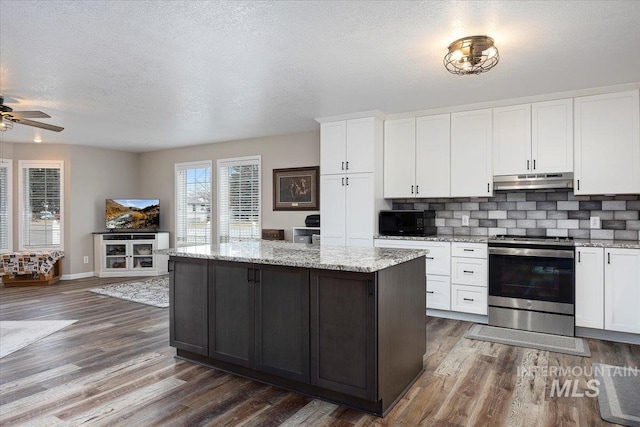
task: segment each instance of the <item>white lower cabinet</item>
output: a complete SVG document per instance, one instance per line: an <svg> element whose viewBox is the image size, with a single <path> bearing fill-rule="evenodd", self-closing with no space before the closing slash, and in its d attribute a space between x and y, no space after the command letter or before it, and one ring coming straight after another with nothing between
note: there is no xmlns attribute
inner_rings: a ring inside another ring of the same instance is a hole
<svg viewBox="0 0 640 427"><path fill-rule="evenodd" d="M585 327L597 329L604 329L604 248L580 247L576 249L575 268L575 325L579 327Z"/></svg>
<svg viewBox="0 0 640 427"><path fill-rule="evenodd" d="M487 244L481 243L452 242L451 247L451 310L460 312L483 315L487 315L488 311L487 297L488 289L488 264L487 255L488 251Z"/></svg>
<svg viewBox="0 0 640 427"><path fill-rule="evenodd" d="M445 310L447 311L451 310L451 285L449 276L427 275L426 282L426 308L431 309Z"/></svg>
<svg viewBox="0 0 640 427"><path fill-rule="evenodd" d="M463 312L482 315L487 315L487 287L461 285L453 284L451 286L451 309L454 311Z"/></svg>
<svg viewBox="0 0 640 427"><path fill-rule="evenodd" d="M640 334L640 316L637 311L640 306L640 249L577 247L576 252L576 300L575 304L576 326L620 332Z"/></svg>
<svg viewBox="0 0 640 427"><path fill-rule="evenodd" d="M604 269L605 287L604 327L608 330L640 334L640 315L638 311L640 307L640 250L634 249L606 248Z"/></svg>
<svg viewBox="0 0 640 427"><path fill-rule="evenodd" d="M451 244L447 242L421 241L398 239L376 239L374 243L374 247L389 248L412 249L425 249L430 252L426 257L426 308L450 311L451 307L450 272L450 258Z"/></svg>
<svg viewBox="0 0 640 427"><path fill-rule="evenodd" d="M98 233L94 234L94 274L98 277L156 276L167 273L167 266L168 256L156 254L156 249L169 249L169 233L165 232L133 233Z"/></svg>

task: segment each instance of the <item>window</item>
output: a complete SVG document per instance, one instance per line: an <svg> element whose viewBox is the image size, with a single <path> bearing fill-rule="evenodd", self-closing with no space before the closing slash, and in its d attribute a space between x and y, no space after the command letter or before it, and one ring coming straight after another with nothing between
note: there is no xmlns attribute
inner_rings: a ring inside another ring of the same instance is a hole
<svg viewBox="0 0 640 427"><path fill-rule="evenodd" d="M212 189L211 175L212 161L201 162L181 163L175 165L176 217L176 247L200 244L211 244L211 222L210 217Z"/></svg>
<svg viewBox="0 0 640 427"><path fill-rule="evenodd" d="M9 252L13 251L12 232L12 159L1 159L0 162L0 253Z"/></svg>
<svg viewBox="0 0 640 427"><path fill-rule="evenodd" d="M19 177L19 242L20 250L56 248L63 249L64 222L63 209L63 171L64 161L19 161L20 172Z"/></svg>
<svg viewBox="0 0 640 427"><path fill-rule="evenodd" d="M260 238L261 223L260 202L261 191L260 156L231 159L218 160L218 233L220 244L234 238Z"/></svg>

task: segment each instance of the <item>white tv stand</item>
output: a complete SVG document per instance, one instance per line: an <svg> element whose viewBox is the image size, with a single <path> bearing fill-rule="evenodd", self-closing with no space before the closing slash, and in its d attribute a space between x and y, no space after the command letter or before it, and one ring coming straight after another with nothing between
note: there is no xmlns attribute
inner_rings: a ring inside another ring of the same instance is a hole
<svg viewBox="0 0 640 427"><path fill-rule="evenodd" d="M168 273L168 256L155 254L155 249L169 249L169 232L100 232L94 234L94 275L98 277L158 276Z"/></svg>

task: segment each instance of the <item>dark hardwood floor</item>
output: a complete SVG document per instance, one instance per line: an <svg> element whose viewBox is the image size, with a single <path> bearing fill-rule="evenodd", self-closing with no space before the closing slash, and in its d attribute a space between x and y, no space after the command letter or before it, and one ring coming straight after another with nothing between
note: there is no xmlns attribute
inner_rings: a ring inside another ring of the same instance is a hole
<svg viewBox="0 0 640 427"><path fill-rule="evenodd" d="M519 375L519 367L539 368L556 366L589 368L594 361L631 367L640 365L640 346L589 340L593 357L584 358L464 339L463 335L471 323L435 318L427 318L427 351L425 355L425 372L388 416L383 419L173 358L175 352L168 344L168 310L99 295L86 291L91 288L128 279L93 279L59 282L52 287L0 288L0 320L73 320L77 322L0 360L0 425L116 425L139 426L164 425L176 426L301 425L362 426L370 425L481 426L587 426L610 425L600 420L596 398L582 397L549 398L554 377L541 375ZM590 376L566 377L579 380L580 390L585 391Z"/></svg>

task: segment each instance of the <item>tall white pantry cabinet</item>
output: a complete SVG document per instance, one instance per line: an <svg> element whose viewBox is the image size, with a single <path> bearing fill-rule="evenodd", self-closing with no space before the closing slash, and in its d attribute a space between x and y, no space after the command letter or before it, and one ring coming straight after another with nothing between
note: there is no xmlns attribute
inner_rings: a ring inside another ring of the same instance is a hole
<svg viewBox="0 0 640 427"><path fill-rule="evenodd" d="M378 233L378 211L391 208L391 201L384 201L383 193L383 115L377 111L347 116L316 119L321 125L320 203L322 239L321 244L325 246L340 245L373 247L373 237Z"/></svg>

